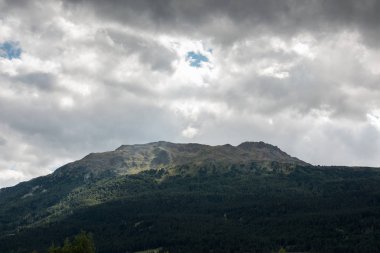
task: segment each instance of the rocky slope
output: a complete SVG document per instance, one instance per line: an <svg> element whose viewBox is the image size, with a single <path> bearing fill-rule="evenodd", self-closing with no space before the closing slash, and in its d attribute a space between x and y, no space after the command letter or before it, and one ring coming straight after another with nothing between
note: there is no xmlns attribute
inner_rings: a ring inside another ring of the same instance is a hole
<svg viewBox="0 0 380 253"><path fill-rule="evenodd" d="M102 177L106 175L116 175L135 174L145 170L154 170L163 168L167 169L185 165L205 166L214 163L224 166L236 164L247 164L251 162L275 162L292 165L308 165L308 164L296 158L290 156L275 146L261 142L245 142L235 147L229 144L218 146L212 146L192 143L188 144L179 144L161 141L146 144L130 145L124 145L113 151L101 153L91 153L82 159L59 168L54 174L56 176L73 173L78 173L83 174L88 180L92 177Z"/></svg>

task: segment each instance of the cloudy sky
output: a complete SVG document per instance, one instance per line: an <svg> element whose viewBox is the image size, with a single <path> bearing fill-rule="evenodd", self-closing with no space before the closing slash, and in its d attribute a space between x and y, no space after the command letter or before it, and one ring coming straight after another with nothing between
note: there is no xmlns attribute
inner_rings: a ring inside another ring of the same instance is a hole
<svg viewBox="0 0 380 253"><path fill-rule="evenodd" d="M290 154L313 164L330 165L357 165L380 166L380 1L374 0L299 1L295 0L137 0L48 1L38 0L0 0L0 187L13 185L18 182L49 173L59 166L82 157L88 153L112 150L123 144L143 143L161 140L176 142L196 142L208 144L238 144L244 141L264 141L278 146Z"/></svg>

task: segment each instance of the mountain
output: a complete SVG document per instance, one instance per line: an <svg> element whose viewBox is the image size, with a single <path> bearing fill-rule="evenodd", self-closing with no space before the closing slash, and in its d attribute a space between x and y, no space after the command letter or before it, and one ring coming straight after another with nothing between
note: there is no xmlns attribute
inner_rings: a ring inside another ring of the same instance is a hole
<svg viewBox="0 0 380 253"><path fill-rule="evenodd" d="M198 144L178 144L160 141L152 143L135 145L124 145L113 151L101 153L92 153L82 159L60 167L52 174L0 190L0 252L30 252L35 249L44 252L52 242L58 242L77 233L82 229L92 232L99 252L132 252L150 249L160 249L171 252L272 252L284 246L288 251L309 252L380 252L380 169L376 168L313 166L287 154L275 146L261 142L245 142L237 146L228 145L213 146Z"/></svg>
<svg viewBox="0 0 380 253"><path fill-rule="evenodd" d="M54 174L61 175L68 173L85 173L87 179L94 177L103 177L110 174L115 175L135 174L145 170L165 168L171 172L176 173L175 169L184 165L189 165L197 167L202 166L207 166L211 164L217 164L223 167L240 163L249 163L255 161L264 163L273 161L286 164L303 165L308 164L296 158L290 156L275 146L261 142L245 142L235 147L228 144L220 146L212 146L192 143L190 144L177 144L161 141L139 145L123 145L114 151L102 153L92 153L80 160L58 169Z"/></svg>

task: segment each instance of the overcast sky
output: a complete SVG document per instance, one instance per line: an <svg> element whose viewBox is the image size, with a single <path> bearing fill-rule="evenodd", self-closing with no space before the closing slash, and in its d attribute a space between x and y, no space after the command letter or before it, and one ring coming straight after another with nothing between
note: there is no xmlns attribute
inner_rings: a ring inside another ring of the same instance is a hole
<svg viewBox="0 0 380 253"><path fill-rule="evenodd" d="M123 144L143 143L164 140L174 142L196 142L208 144L238 144L244 141L264 141L278 146L288 153L310 163L325 165L357 165L380 166L380 1L372 0L301 1L293 0L142 0L126 1L122 0L86 1L0 0L0 187L9 186L34 177L47 174L65 163L79 159L89 153L112 150Z"/></svg>

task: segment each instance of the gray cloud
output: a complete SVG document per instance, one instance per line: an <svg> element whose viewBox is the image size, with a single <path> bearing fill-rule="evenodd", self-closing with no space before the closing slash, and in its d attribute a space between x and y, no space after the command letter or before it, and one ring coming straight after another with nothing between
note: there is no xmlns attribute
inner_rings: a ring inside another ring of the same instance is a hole
<svg viewBox="0 0 380 253"><path fill-rule="evenodd" d="M10 82L20 82L26 85L34 87L40 90L47 91L52 91L54 87L55 81L56 83L55 77L54 75L41 72L33 72L35 73L30 73L19 75L15 78L11 78Z"/></svg>
<svg viewBox="0 0 380 253"><path fill-rule="evenodd" d="M4 14L0 19L0 41L19 41L23 53L21 59L0 59L0 187L48 173L62 164L80 158L88 153L114 149L120 145L164 140L176 142L198 142L212 144L237 143L248 140L262 140L277 145L289 153L311 163L379 166L380 104L379 100L380 52L377 43L380 32L379 19L380 1L371 0L359 1L293 1L204 0L186 1L173 0L109 1L50 1L0 0L0 8ZM204 55L210 60L198 68L191 67L185 56L191 51Z"/></svg>
<svg viewBox="0 0 380 253"><path fill-rule="evenodd" d="M218 42L232 42L253 35L252 32L263 34L279 34L291 36L298 33L311 31L323 34L327 32L333 33L345 29L359 30L363 35L364 41L375 47L379 32L379 21L380 2L375 0L368 0L360 1L350 0L318 1L320 0L301 1L287 0L283 1L269 0L260 0L256 1L242 0L233 1L229 0L196 0L191 2L178 0L162 1L147 0L137 1L130 1L114 0L108 1L86 0L72 0L66 2L68 7L72 9L92 8L98 16L109 20L113 20L142 29L156 30L171 33L190 34L197 37L212 36Z"/></svg>
<svg viewBox="0 0 380 253"><path fill-rule="evenodd" d="M108 29L104 31L107 36L114 42L116 46L120 47L122 54L124 50L124 52L130 54L138 54L141 62L150 66L152 70L163 71L172 71L172 62L176 59L176 55L160 44L150 40L134 35L128 34L118 31L114 29Z"/></svg>
<svg viewBox="0 0 380 253"><path fill-rule="evenodd" d="M5 138L1 137L0 138L0 146L5 145L7 142Z"/></svg>

